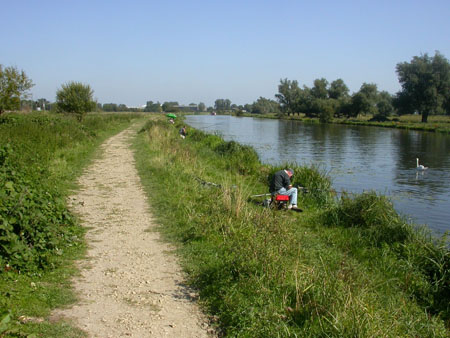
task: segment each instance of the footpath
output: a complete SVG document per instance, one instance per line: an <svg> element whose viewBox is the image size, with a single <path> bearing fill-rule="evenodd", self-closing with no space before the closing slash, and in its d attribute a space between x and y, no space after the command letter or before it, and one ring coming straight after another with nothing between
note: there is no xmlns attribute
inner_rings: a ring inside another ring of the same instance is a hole
<svg viewBox="0 0 450 338"><path fill-rule="evenodd" d="M80 275L75 278L74 287L80 300L70 308L58 310L53 313L53 318L63 318L84 331L91 337L213 337L213 330L208 327L206 318L199 310L195 302L197 295L185 285L183 275L171 246L161 241L158 232L154 231L155 223L149 210L148 203L135 168L133 154L129 146L137 127L133 126L106 141L102 146L102 156L89 167L79 180L80 189L70 200L72 210L80 217L82 225L88 229L87 236L88 250L86 259L80 262Z"/></svg>

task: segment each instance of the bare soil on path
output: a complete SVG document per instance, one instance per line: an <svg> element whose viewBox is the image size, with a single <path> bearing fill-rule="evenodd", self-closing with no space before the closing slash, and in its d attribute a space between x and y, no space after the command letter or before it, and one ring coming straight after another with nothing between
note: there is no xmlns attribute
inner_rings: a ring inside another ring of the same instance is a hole
<svg viewBox="0 0 450 338"><path fill-rule="evenodd" d="M213 337L213 332L208 326L207 319L199 310L195 302L196 293L183 285L183 275L171 246L161 241L158 232L154 231L155 224L149 209L148 203L139 179L130 145L132 139L136 133L137 126L133 126L106 141L102 146L102 157L94 161L79 180L80 189L70 200L71 208L80 218L83 226L88 227L87 238L88 248L87 259L80 262L80 276L74 280L74 287L79 296L79 302L70 308L54 311L53 318L65 318L84 331L91 337Z"/></svg>

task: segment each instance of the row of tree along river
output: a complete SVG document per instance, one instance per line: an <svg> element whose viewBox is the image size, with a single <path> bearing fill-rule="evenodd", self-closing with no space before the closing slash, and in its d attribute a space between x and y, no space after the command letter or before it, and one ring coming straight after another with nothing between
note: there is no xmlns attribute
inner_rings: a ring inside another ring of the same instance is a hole
<svg viewBox="0 0 450 338"><path fill-rule="evenodd" d="M243 117L192 115L186 117L186 124L209 133L218 133L226 140L231 140L254 147L263 163L276 164L294 161L300 165L315 165L321 167L332 179L334 190L355 193L371 190L390 197L397 211L412 222L418 224L426 224L439 236L450 229L450 135L445 134L375 127L338 125L334 124L305 124L298 121L264 119ZM416 158L429 169L417 170Z"/></svg>

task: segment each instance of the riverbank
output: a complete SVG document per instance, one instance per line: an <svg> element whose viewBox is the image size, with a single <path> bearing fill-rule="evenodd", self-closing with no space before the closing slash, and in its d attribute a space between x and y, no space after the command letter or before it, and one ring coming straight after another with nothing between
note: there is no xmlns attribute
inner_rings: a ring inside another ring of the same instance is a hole
<svg viewBox="0 0 450 338"><path fill-rule="evenodd" d="M360 116L357 118L352 118L348 119L344 118L334 118L331 123L353 125L358 125L382 127L426 131L444 133L450 133L450 116L440 115L430 115L427 123L421 123L421 115L404 115L400 116L389 118L389 121L383 122L377 122L369 121L373 116ZM259 118L280 119L301 121L305 123L320 123L319 118L308 118L303 115L305 114L286 116L281 117L276 114L256 114L244 113L238 116L242 116Z"/></svg>
<svg viewBox="0 0 450 338"><path fill-rule="evenodd" d="M210 315L217 319L217 326L225 336L274 336L278 334L305 336L447 336L449 312L449 254L443 243L435 244L425 231L416 232L398 216L387 199L372 193L336 200L329 191L329 180L315 168L295 167L297 181L311 193L301 195L300 203L303 213L273 212L250 199L251 195L267 191L267 175L279 168L261 165L252 149L233 142L225 142L218 137L191 130L184 141L178 136L178 126L172 126L163 119L154 118L143 130L136 144L138 169L157 218L162 224L161 231L177 245L192 286L198 289L201 302Z"/></svg>

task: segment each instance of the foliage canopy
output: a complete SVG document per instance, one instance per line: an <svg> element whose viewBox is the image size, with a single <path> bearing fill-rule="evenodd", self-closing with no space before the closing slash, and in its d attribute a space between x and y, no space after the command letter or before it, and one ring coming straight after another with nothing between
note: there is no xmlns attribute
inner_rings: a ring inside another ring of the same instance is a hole
<svg viewBox="0 0 450 338"><path fill-rule="evenodd" d="M85 85L79 82L71 82L62 85L61 89L58 90L56 95L57 101L57 108L58 112L63 112L72 113L76 115L78 120L82 121L87 112L93 111L96 107L96 104L93 99L93 91L89 85Z"/></svg>
<svg viewBox="0 0 450 338"><path fill-rule="evenodd" d="M411 110L419 112L422 116L422 122L426 122L430 114L442 112L446 109L449 114L450 90L450 62L442 55L437 50L435 54L432 58L427 54L420 56L414 56L411 62L405 62L397 64L396 69L402 89L397 95L398 97L397 104L401 106L399 110L406 111Z"/></svg>
<svg viewBox="0 0 450 338"><path fill-rule="evenodd" d="M30 79L27 76L23 70L19 71L16 67L11 67L13 66L3 68L3 67L0 63L0 114L7 110L16 110L20 109L20 100L28 97L28 90L34 85Z"/></svg>

